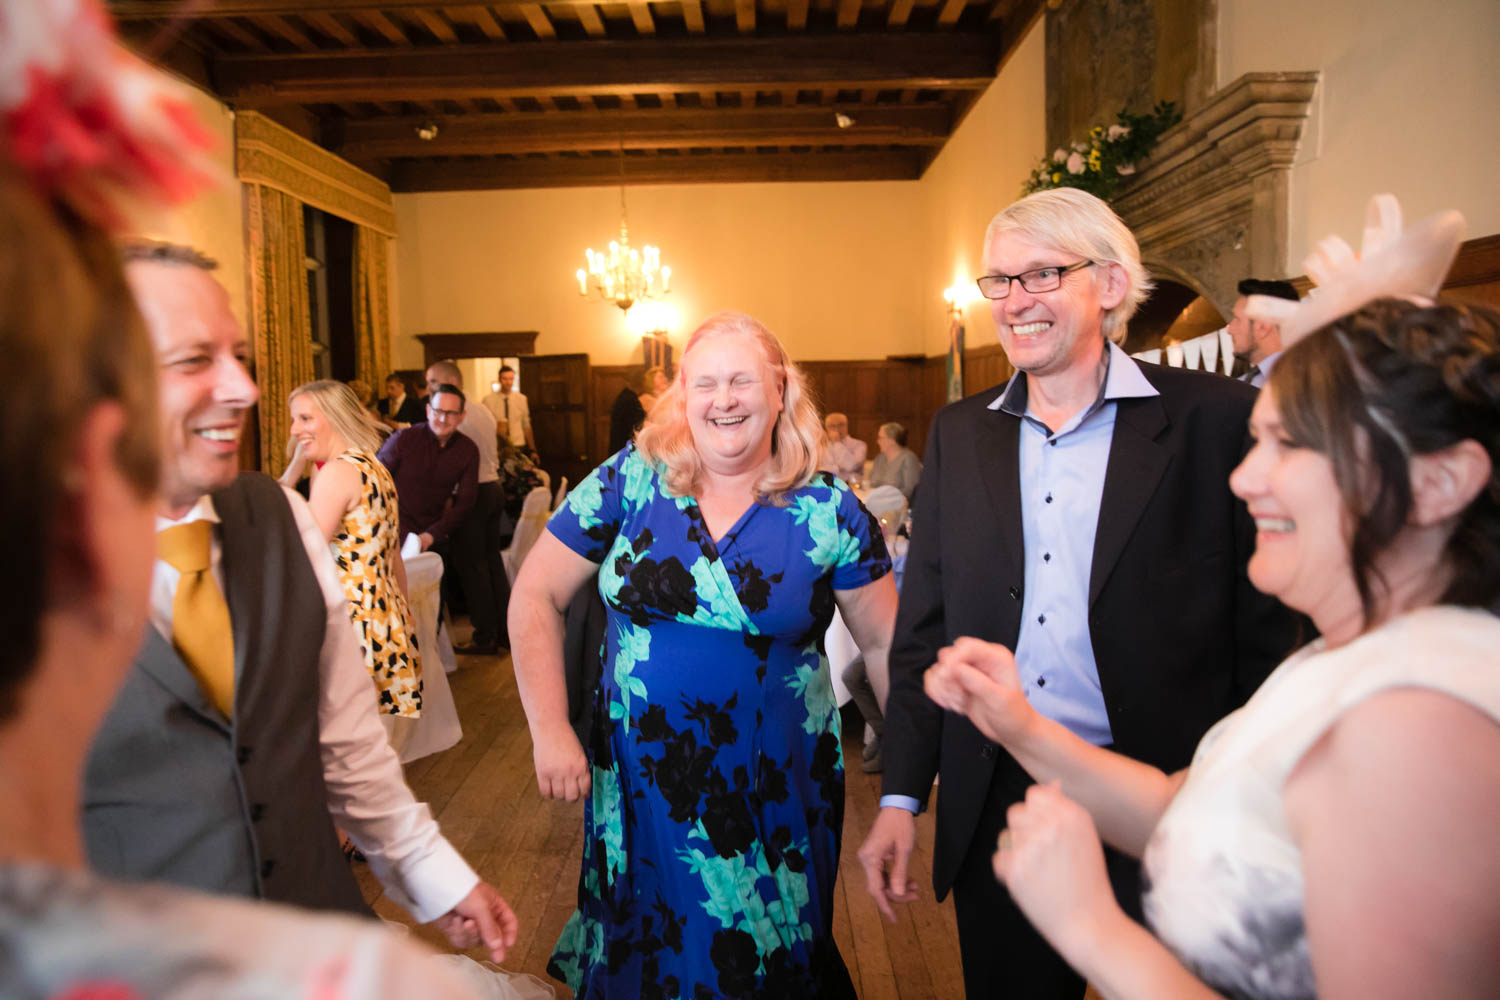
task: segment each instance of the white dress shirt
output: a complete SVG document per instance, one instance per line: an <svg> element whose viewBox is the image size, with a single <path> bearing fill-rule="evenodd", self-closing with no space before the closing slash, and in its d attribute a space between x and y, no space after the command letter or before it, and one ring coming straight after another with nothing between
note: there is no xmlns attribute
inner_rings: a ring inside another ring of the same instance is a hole
<svg viewBox="0 0 1500 1000"><path fill-rule="evenodd" d="M498 481L498 464L497 422L485 406L466 405L464 420L457 429L475 443L479 451L479 462L477 480L480 484Z"/></svg>
<svg viewBox="0 0 1500 1000"><path fill-rule="evenodd" d="M483 404L498 421L504 420L508 421L507 438L513 446L526 447L525 428L530 425L529 404L526 396L518 391L513 390L509 393L494 392L484 398Z"/></svg>
<svg viewBox="0 0 1500 1000"><path fill-rule="evenodd" d="M405 782L401 766L380 722L375 688L364 665L364 657L328 545L301 495L283 487L326 604L325 638L319 656L321 686L318 710L322 764L330 815L362 852L389 895L423 923L450 912L478 883L478 876L441 834L428 806L416 800ZM172 608L179 572L160 559L152 571L150 622L169 642L172 634ZM220 523L210 497L206 495L179 521L157 517L157 530L202 519ZM222 544L215 530L211 539L210 573L223 591Z"/></svg>

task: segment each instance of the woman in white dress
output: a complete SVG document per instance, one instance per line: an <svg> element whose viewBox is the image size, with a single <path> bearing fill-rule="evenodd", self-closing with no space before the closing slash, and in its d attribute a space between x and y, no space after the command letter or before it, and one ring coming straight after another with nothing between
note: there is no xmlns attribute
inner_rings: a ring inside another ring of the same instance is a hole
<svg viewBox="0 0 1500 1000"><path fill-rule="evenodd" d="M1333 319L1373 288L1434 293L1458 240L1451 224L1440 220L1372 252L1351 272L1325 274L1331 287L1284 323L1284 336L1322 327L1286 351L1251 414L1252 449L1230 481L1258 523L1250 581L1311 617L1322 636L1284 662L1249 702L1206 734L1188 771L1170 775L1088 744L1033 712L1019 689L1009 650L967 638L944 651L925 679L929 695L1004 745L1039 782L1010 813L993 864L1020 907L1061 954L1110 998L1297 998L1494 997L1500 989L1500 494L1500 313L1384 298ZM1109 891L1099 837L1143 859L1145 913L1154 935L1127 919ZM1426 287L1390 276L1428 274ZM1183 628L1214 628L1214 622L1183 622Z"/></svg>

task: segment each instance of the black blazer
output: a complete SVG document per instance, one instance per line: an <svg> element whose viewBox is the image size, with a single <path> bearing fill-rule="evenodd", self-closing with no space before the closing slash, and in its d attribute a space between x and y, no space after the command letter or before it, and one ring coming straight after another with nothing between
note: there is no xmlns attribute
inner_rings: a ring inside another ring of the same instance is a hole
<svg viewBox="0 0 1500 1000"><path fill-rule="evenodd" d="M1255 591L1244 574L1255 531L1245 506L1228 490L1228 476L1248 448L1247 419L1256 394L1250 387L1219 376L1141 364L1141 370L1160 396L1119 400L1103 491L1090 580L1090 633L1116 750L1169 771L1185 767L1204 731L1248 697L1297 642L1298 620L1278 602ZM975 834L999 753L965 718L941 711L922 691L922 675L941 647L966 634L1015 648L1023 608L1024 559L1018 462L1019 418L988 408L1001 392L998 387L942 408L931 423L890 663L892 686L886 729L884 793L907 795L925 803L935 774L941 773L933 885L943 898Z"/></svg>

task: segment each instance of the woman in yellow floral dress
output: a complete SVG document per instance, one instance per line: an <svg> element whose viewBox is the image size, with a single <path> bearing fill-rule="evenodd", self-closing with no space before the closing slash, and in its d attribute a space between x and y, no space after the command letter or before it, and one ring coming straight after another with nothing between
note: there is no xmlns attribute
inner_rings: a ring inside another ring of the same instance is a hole
<svg viewBox="0 0 1500 1000"><path fill-rule="evenodd" d="M379 425L369 416L347 385L322 379L297 387L288 398L296 451L283 479L302 476L304 468L315 462L309 503L315 518L331 546L365 654L365 663L376 686L382 718L390 723L393 717L418 718L422 705L422 677L414 619L407 603L405 574L399 551L396 491L391 476L374 455L380 444Z"/></svg>

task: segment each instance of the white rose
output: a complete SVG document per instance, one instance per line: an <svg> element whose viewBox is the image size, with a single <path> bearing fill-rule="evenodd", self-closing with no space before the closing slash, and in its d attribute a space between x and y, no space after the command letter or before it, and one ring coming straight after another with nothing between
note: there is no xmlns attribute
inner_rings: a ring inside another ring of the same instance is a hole
<svg viewBox="0 0 1500 1000"><path fill-rule="evenodd" d="M1125 164L1117 166L1117 173L1122 176L1128 176L1133 175L1136 171L1136 167L1132 164Z"/></svg>
<svg viewBox="0 0 1500 1000"><path fill-rule="evenodd" d="M1110 126L1107 132L1107 137L1112 140L1122 138L1130 134L1130 128L1119 124L1115 124Z"/></svg>
<svg viewBox="0 0 1500 1000"><path fill-rule="evenodd" d="M1075 151L1067 158L1066 165L1069 172L1073 174L1079 174L1083 173L1085 166L1085 160L1082 154Z"/></svg>
<svg viewBox="0 0 1500 1000"><path fill-rule="evenodd" d="M1063 163L1067 157L1067 151L1059 146L1052 155L1052 161L1055 163Z"/></svg>

